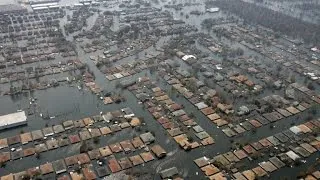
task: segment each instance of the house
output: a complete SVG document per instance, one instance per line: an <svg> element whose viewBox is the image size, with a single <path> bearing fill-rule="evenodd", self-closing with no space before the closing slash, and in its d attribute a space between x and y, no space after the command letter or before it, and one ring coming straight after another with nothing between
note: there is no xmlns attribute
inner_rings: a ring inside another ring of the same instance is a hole
<svg viewBox="0 0 320 180"><path fill-rule="evenodd" d="M184 54L186 53L180 52L182 51L177 51L176 54L177 57L181 58L186 55Z"/></svg>
<svg viewBox="0 0 320 180"><path fill-rule="evenodd" d="M217 103L217 108L221 111L227 114L233 113L235 111L233 110L232 109L232 105L228 105L220 103L218 105Z"/></svg>
<svg viewBox="0 0 320 180"><path fill-rule="evenodd" d="M166 151L159 145L155 145L151 147L151 151L159 158L162 158L166 156Z"/></svg>
<svg viewBox="0 0 320 180"><path fill-rule="evenodd" d="M175 167L171 167L173 168L169 168L164 170L160 172L160 175L162 179L166 179L171 178L179 173L177 168Z"/></svg>
<svg viewBox="0 0 320 180"><path fill-rule="evenodd" d="M237 112L237 113L240 117L242 115L249 114L250 113L250 109L246 106L241 106L241 108L240 106Z"/></svg>

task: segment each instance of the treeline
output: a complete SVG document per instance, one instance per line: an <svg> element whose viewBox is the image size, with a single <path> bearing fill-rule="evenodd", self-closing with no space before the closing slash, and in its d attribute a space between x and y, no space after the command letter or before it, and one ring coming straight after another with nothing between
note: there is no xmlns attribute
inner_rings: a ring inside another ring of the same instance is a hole
<svg viewBox="0 0 320 180"><path fill-rule="evenodd" d="M218 0L216 1L212 1L207 3L213 4L224 10L234 13L244 19L244 21L252 23L261 25L272 29L277 32L281 32L282 33L295 38L302 38L307 43L311 43L315 45L320 45L320 25L317 25L303 21L298 19L267 8L261 7L251 3L244 2L240 0Z"/></svg>

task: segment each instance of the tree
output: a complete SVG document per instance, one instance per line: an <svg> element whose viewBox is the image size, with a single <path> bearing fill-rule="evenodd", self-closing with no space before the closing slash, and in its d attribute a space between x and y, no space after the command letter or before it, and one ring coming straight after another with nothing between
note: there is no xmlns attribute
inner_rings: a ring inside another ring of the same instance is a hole
<svg viewBox="0 0 320 180"><path fill-rule="evenodd" d="M100 141L99 137L94 137L93 140L94 145L95 144L99 144L100 142Z"/></svg>
<svg viewBox="0 0 320 180"><path fill-rule="evenodd" d="M23 176L22 179L23 180L30 180L31 179L30 175L27 174Z"/></svg>
<svg viewBox="0 0 320 180"><path fill-rule="evenodd" d="M35 153L36 159L40 159L41 158L40 153L36 153L36 155Z"/></svg>
<svg viewBox="0 0 320 180"><path fill-rule="evenodd" d="M236 53L238 56L242 56L244 54L244 50L243 49L239 47L239 48L236 49Z"/></svg>
<svg viewBox="0 0 320 180"><path fill-rule="evenodd" d="M315 90L315 88L312 82L311 82L309 83L308 83L307 87L311 90Z"/></svg>
<svg viewBox="0 0 320 180"><path fill-rule="evenodd" d="M88 146L86 142L87 141L83 141L80 147L80 153L83 153L88 151Z"/></svg>
<svg viewBox="0 0 320 180"><path fill-rule="evenodd" d="M293 74L290 78L290 82L293 83L295 83L296 82L296 78Z"/></svg>

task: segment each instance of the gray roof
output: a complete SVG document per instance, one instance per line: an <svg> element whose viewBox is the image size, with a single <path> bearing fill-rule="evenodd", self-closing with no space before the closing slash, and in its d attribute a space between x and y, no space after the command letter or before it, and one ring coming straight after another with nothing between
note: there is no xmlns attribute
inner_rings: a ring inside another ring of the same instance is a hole
<svg viewBox="0 0 320 180"><path fill-rule="evenodd" d="M143 134L141 134L140 137L144 143L149 143L155 141L155 137L149 132Z"/></svg>
<svg viewBox="0 0 320 180"><path fill-rule="evenodd" d="M128 107L121 109L126 115L133 114L134 114L132 110Z"/></svg>
<svg viewBox="0 0 320 180"><path fill-rule="evenodd" d="M184 110L180 109L181 110L174 111L172 114L175 116L180 116L186 114Z"/></svg>
<svg viewBox="0 0 320 180"><path fill-rule="evenodd" d="M14 4L8 4L4 5L0 5L0 14L8 13L12 12L23 11L27 11L27 9L22 6Z"/></svg>
<svg viewBox="0 0 320 180"><path fill-rule="evenodd" d="M160 172L160 175L163 179L173 177L173 176L178 174L178 169L175 167L171 167L173 168L169 168L164 170Z"/></svg>
<svg viewBox="0 0 320 180"><path fill-rule="evenodd" d="M64 160L59 160L52 162L52 165L56 172L58 174L62 173L66 171L66 166L64 162Z"/></svg>
<svg viewBox="0 0 320 180"><path fill-rule="evenodd" d="M102 116L105 121L109 121L113 119L113 115L109 112L106 114L105 114Z"/></svg>

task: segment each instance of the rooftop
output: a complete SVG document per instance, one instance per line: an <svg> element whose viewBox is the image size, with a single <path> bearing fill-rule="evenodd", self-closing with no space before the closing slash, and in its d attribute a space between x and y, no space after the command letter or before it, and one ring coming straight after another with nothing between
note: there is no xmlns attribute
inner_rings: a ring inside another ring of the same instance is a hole
<svg viewBox="0 0 320 180"><path fill-rule="evenodd" d="M22 112L18 112L5 115L0 116L0 130L3 129L9 128L21 125L27 124L27 119L26 115L24 111L20 111Z"/></svg>

